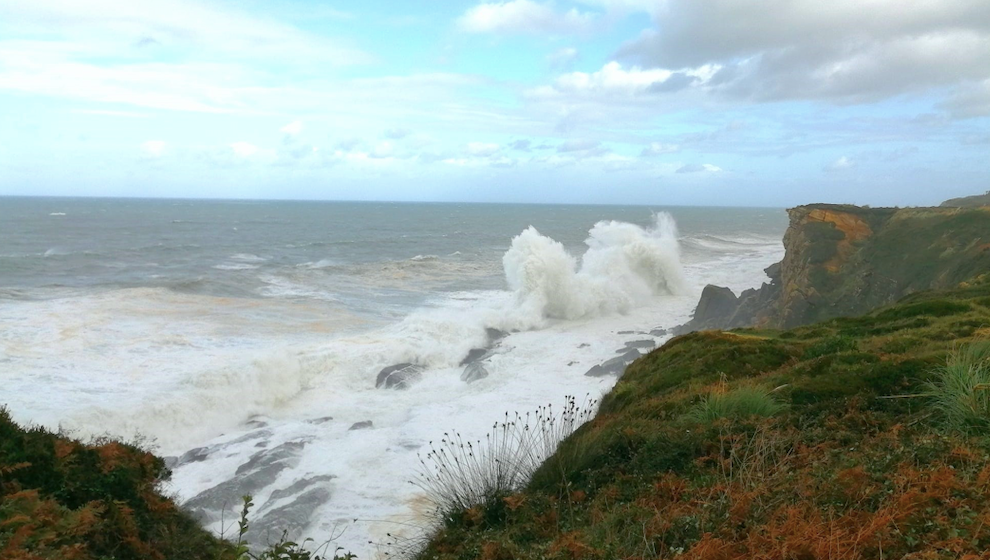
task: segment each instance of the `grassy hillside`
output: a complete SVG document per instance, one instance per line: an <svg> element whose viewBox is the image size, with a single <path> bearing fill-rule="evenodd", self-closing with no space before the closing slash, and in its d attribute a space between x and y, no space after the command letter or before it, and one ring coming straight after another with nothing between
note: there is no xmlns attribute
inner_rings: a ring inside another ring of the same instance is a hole
<svg viewBox="0 0 990 560"><path fill-rule="evenodd" d="M951 199L946 201L941 204L942 207L965 207L986 206L990 206L990 190L986 193L981 195L976 195Z"/></svg>
<svg viewBox="0 0 990 560"><path fill-rule="evenodd" d="M211 536L156 490L159 482L166 474L162 460L132 446L115 442L87 445L38 429L25 430L16 425L4 410L0 408L0 558L7 560L63 559L67 560L112 559L127 560L183 559L187 560L233 558L233 548Z"/></svg>
<svg viewBox="0 0 990 560"><path fill-rule="evenodd" d="M986 558L990 541L990 382L990 337L990 276L978 280L946 291L918 293L862 317L837 319L790 330L705 331L678 337L634 363L602 403L598 416L565 441L520 493L490 497L486 503L448 516L420 559L601 558L779 559ZM975 381L961 377L982 372Z"/></svg>

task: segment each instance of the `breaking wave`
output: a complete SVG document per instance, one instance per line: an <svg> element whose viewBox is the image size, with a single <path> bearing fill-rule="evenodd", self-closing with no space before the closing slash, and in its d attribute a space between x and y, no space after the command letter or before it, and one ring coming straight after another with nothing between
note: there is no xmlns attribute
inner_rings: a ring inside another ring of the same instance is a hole
<svg viewBox="0 0 990 560"><path fill-rule="evenodd" d="M517 318L532 327L537 326L545 319L579 319L629 311L633 305L653 296L681 294L684 288L676 226L671 216L663 213L655 215L653 226L646 228L627 223L612 221L599 222L590 231L586 243L588 250L580 260L569 253L561 243L542 235L531 226L513 239L511 247L502 258L507 282L517 297Z"/></svg>

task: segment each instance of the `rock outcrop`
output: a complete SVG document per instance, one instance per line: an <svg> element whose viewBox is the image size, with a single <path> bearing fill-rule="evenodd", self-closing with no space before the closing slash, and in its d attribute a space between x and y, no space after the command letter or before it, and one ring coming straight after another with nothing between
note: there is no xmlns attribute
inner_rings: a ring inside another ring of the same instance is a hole
<svg viewBox="0 0 990 560"><path fill-rule="evenodd" d="M770 282L755 290L746 290L738 298L727 288L706 286L692 321L675 330L679 334L698 330L735 328L744 326L789 328L839 316L857 315L893 302L908 294L924 290L949 288L990 270L990 211L986 208L865 208L843 205L814 204L788 210L790 223L784 237L785 255L782 261L766 269Z"/></svg>

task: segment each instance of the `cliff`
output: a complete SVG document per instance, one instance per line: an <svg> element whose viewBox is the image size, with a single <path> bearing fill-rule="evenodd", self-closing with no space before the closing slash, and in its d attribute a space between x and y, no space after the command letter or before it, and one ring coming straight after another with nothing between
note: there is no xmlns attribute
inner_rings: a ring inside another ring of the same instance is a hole
<svg viewBox="0 0 990 560"><path fill-rule="evenodd" d="M759 289L745 291L737 298L726 288L706 287L692 321L680 328L678 333L749 326L787 328L835 317L861 314L919 291L952 287L990 269L990 208L865 208L843 205L814 204L789 209L790 224L784 236L785 256L781 262L765 270L772 281Z"/></svg>
<svg viewBox="0 0 990 560"><path fill-rule="evenodd" d="M677 558L686 560L940 558L985 558L990 546L990 501L986 500L990 471L985 459L990 455L990 412L980 380L990 379L990 279L990 274L949 290L916 293L895 304L856 318L839 318L789 330L702 331L678 337L633 363L601 404L596 417L563 442L522 490L492 495L483 503L447 517L419 559L552 559ZM841 227L853 226L868 243L890 226L897 213L846 212ZM838 236L821 226L813 226L836 241L794 274L831 263L843 271L864 247L840 248ZM936 244L944 214L900 215L908 224L931 223L920 249ZM792 213L799 226L814 216L836 217L808 207ZM938 269L923 272L929 282L946 276ZM794 243L803 228L789 236Z"/></svg>
<svg viewBox="0 0 990 560"><path fill-rule="evenodd" d="M984 194L965 197L961 197L947 200L940 205L942 207L967 207L990 206L990 191L988 191Z"/></svg>

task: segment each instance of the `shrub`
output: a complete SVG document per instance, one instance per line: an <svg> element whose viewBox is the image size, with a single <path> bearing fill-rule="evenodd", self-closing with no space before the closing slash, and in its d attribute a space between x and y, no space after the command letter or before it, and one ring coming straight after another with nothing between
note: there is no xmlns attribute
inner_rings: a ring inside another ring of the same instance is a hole
<svg viewBox="0 0 990 560"><path fill-rule="evenodd" d="M935 378L927 384L927 394L933 398L933 405L951 427L964 431L990 428L990 341L982 341L956 350L946 359L946 364L935 371Z"/></svg>
<svg viewBox="0 0 990 560"><path fill-rule="evenodd" d="M534 472L574 430L593 416L597 402L588 399L580 405L574 397L569 396L562 411L556 414L549 404L532 413L510 417L507 412L504 421L495 423L485 440L468 441L456 432L445 433L438 446L430 442L431 450L420 461L420 469L412 483L424 490L427 498L435 508L436 521L449 524L459 514L476 506L497 504L502 498L520 490L526 485Z"/></svg>
<svg viewBox="0 0 990 560"><path fill-rule="evenodd" d="M716 390L705 397L687 413L687 418L698 423L705 423L723 419L740 419L754 416L769 417L775 415L785 409L786 405L778 401L772 393L764 388L757 386L743 386L728 391Z"/></svg>

